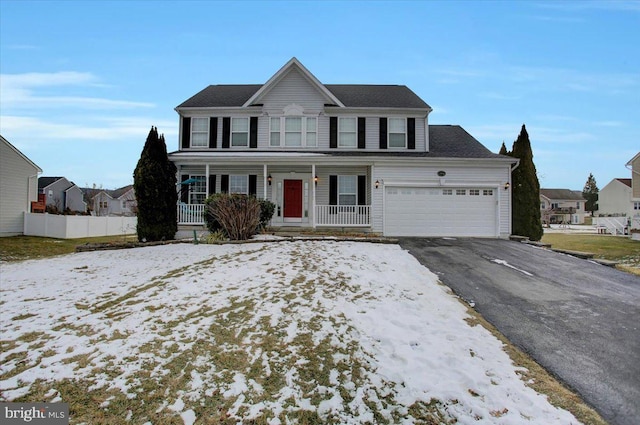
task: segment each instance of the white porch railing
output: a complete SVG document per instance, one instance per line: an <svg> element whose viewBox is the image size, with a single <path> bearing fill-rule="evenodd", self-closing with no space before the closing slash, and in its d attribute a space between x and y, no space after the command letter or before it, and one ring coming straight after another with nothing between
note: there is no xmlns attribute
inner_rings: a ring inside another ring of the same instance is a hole
<svg viewBox="0 0 640 425"><path fill-rule="evenodd" d="M205 205L203 204L179 204L177 210L178 224L189 224L200 225L205 223L204 217Z"/></svg>
<svg viewBox="0 0 640 425"><path fill-rule="evenodd" d="M352 227L369 227L371 224L370 214L371 210L371 205L316 205L316 226L329 226Z"/></svg>

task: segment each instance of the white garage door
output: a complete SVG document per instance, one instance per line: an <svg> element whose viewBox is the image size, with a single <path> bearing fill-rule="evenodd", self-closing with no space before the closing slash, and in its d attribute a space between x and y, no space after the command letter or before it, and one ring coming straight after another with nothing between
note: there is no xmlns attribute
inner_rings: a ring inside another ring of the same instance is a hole
<svg viewBox="0 0 640 425"><path fill-rule="evenodd" d="M385 187L384 234L388 236L462 236L493 237L497 236L497 217L496 213L497 199L496 189L466 187L454 188L400 187Z"/></svg>

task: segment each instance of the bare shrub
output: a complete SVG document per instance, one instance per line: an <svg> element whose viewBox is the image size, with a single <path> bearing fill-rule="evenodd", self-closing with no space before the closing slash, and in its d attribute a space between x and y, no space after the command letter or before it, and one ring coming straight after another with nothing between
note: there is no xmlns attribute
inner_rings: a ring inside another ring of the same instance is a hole
<svg viewBox="0 0 640 425"><path fill-rule="evenodd" d="M216 196L215 202L209 203L207 207L209 213L218 223L231 240L244 240L248 239L255 234L260 222L261 207L259 202L255 197L237 194L221 194Z"/></svg>

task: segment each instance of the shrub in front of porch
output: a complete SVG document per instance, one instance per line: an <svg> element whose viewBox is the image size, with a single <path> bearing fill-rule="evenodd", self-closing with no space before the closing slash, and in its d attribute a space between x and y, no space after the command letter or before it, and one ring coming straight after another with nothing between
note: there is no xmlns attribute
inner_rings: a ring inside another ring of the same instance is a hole
<svg viewBox="0 0 640 425"><path fill-rule="evenodd" d="M248 239L256 233L260 222L260 205L258 201L255 197L238 194L221 194L210 197L211 201L207 206L205 214L212 217L231 240L244 240Z"/></svg>
<svg viewBox="0 0 640 425"><path fill-rule="evenodd" d="M247 211L241 209L246 207L236 198L250 198L257 202L259 206L258 218L257 224L248 236L240 239L247 239L254 234L266 227L271 219L275 210L275 204L269 200L261 199L257 199L253 196L249 196L237 194L230 195L225 193L210 195L205 201L205 222L208 229L211 233L224 232L226 236L232 239L237 239L227 230L231 221L230 217L236 216L235 220L246 220ZM229 217L226 221L227 226L223 226L222 222L217 218L224 213ZM238 228L242 227L237 222L230 227ZM248 203L253 204L253 202L247 201ZM215 211L219 211L217 216ZM251 223L255 220L252 218Z"/></svg>

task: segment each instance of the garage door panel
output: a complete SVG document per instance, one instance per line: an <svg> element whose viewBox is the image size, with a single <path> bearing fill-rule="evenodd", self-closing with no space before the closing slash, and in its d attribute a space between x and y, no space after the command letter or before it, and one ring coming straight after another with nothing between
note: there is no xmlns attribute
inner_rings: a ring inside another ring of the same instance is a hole
<svg viewBox="0 0 640 425"><path fill-rule="evenodd" d="M492 189L465 188L387 187L385 195L385 234L391 236L487 236L492 237L496 236L496 191Z"/></svg>

